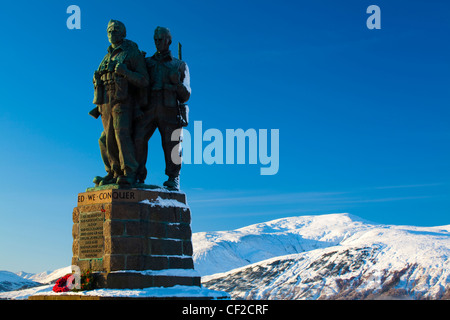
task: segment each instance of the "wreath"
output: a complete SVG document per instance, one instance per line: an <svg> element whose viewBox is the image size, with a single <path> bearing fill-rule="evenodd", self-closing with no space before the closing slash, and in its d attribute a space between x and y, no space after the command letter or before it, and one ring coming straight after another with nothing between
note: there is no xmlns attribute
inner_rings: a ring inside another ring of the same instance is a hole
<svg viewBox="0 0 450 320"><path fill-rule="evenodd" d="M94 289L94 277L91 271L90 270L86 270L81 276L81 287L79 290L75 289L73 290L75 291L79 291L90 290Z"/></svg>
<svg viewBox="0 0 450 320"><path fill-rule="evenodd" d="M73 274L67 274L57 280L53 288L54 293L55 292L60 292L77 291L92 290L94 287L94 279L93 275L91 271L88 270L84 272L83 273L80 278L80 288L76 288L73 286L74 282L75 278L74 280ZM68 283L71 279L72 283Z"/></svg>
<svg viewBox="0 0 450 320"><path fill-rule="evenodd" d="M68 274L63 277L58 279L56 282L56 283L53 288L53 291L56 292L66 292L70 290L67 284L68 279L72 276L72 274Z"/></svg>

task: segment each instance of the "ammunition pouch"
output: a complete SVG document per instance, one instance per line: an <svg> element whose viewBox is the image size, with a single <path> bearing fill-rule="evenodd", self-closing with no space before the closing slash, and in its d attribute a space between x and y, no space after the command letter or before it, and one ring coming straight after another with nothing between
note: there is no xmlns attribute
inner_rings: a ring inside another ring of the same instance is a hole
<svg viewBox="0 0 450 320"><path fill-rule="evenodd" d="M104 72L101 78L101 84L99 83L95 88L94 101L100 102L95 104L108 103L110 101L104 101L104 98L100 98L106 96L105 92L109 98L117 102L121 102L125 101L128 97L128 80L124 77L108 71L109 72Z"/></svg>
<svg viewBox="0 0 450 320"><path fill-rule="evenodd" d="M104 95L105 91L104 85L98 82L96 83L98 84L94 85L94 95L93 104L99 105L104 103Z"/></svg>
<svg viewBox="0 0 450 320"><path fill-rule="evenodd" d="M94 95L93 104L99 105L104 103L104 87L103 82L101 79L102 72L96 71L94 73L94 77L93 81L94 85Z"/></svg>

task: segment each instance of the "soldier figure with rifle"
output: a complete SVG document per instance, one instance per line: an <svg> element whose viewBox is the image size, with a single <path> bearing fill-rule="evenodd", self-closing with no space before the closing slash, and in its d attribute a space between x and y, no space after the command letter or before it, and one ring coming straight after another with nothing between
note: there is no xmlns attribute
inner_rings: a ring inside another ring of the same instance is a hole
<svg viewBox="0 0 450 320"><path fill-rule="evenodd" d="M148 89L148 106L143 108L144 114L137 122L134 129L134 138L136 157L138 164L136 179L140 183L144 183L147 176L146 166L148 150L148 142L157 128L160 132L165 159L165 173L169 178L163 185L172 190L179 190L179 176L181 168L181 146L182 132L181 128L187 125L187 107L186 103L191 93L189 72L187 64L181 60L181 46L179 46L179 59L174 58L169 49L172 39L169 29L162 27L156 27L154 34L154 40L157 51L153 56L145 59L150 83Z"/></svg>

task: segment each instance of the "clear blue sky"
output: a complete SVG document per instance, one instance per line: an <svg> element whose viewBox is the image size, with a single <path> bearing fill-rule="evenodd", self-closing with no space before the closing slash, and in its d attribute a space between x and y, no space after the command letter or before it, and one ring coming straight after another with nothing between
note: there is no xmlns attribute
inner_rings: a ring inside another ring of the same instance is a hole
<svg viewBox="0 0 450 320"><path fill-rule="evenodd" d="M225 134L225 129L279 129L279 170L276 175L260 176L260 164L229 165L185 164L182 169L182 190L186 192L193 216L192 231L228 230L259 222L290 216L347 212L378 223L428 226L450 224L450 26L448 1L267 1L263 0L223 1L54 1L2 2L0 13L2 35L0 95L0 116L2 181L0 188L0 270L38 272L70 265L72 252L71 217L78 193L91 186L93 177L104 174L97 141L102 129L101 121L88 116L93 96L92 75L107 50L106 24L111 18L126 23L128 37L150 55L154 52L153 31L157 25L170 27L174 39L173 52L178 41L183 44L183 58L190 67L192 94L189 104L191 125L187 129L193 134L193 121L202 121L203 129L216 128ZM150 142L149 183L162 184L165 179L159 133ZM381 7L381 30L368 30L366 8L373 3ZM73 3L81 8L81 30L68 30L66 8Z"/></svg>

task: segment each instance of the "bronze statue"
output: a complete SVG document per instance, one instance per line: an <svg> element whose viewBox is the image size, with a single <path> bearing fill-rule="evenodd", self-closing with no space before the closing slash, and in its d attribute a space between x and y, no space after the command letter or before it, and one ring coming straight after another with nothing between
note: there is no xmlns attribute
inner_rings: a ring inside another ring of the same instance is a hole
<svg viewBox="0 0 450 320"><path fill-rule="evenodd" d="M107 174L103 177L96 177L93 182L97 185L103 185L115 183L126 186L133 185L136 181L136 175L138 167L135 152L135 147L132 137L133 121L144 115L140 108L147 103L146 87L150 84L143 54L134 42L126 39L126 28L122 22L115 20L110 20L107 27L108 39L111 44L97 71L94 72L94 85L95 91L93 103L98 106L89 113L95 117L101 116L104 130L99 140L100 150Z"/></svg>
<svg viewBox="0 0 450 320"><path fill-rule="evenodd" d="M191 92L188 65L181 60L181 50L179 46L179 59L174 58L169 49L172 39L169 29L161 27L155 28L154 39L157 52L151 57L145 59L145 53L140 51L136 43L126 39L126 30L123 22L112 20L107 24L108 38L111 44L97 71L94 72L94 102L97 106L89 114L96 118L101 115L104 130L99 139L100 151L107 175L103 177L96 176L93 181L97 185L118 184L126 187L143 184L147 176L146 166L148 151L148 142L157 128L161 135L166 167L165 172L169 179L163 184L168 189L179 190L179 178L181 167L181 153L182 127L187 126L188 108L186 104Z"/></svg>
<svg viewBox="0 0 450 320"><path fill-rule="evenodd" d="M145 59L150 81L148 89L148 105L144 109L144 115L138 119L134 129L134 141L136 148L136 158L138 163L137 176L138 183L144 183L147 175L146 165L148 150L148 142L157 128L160 132L166 165L165 172L169 179L163 185L169 189L179 190L179 177L181 166L181 151L182 127L187 125L187 107L185 103L189 98L191 93L189 72L187 64L181 60L173 57L169 48L172 42L172 37L169 29L162 27L156 27L154 34L154 40L157 52L152 56Z"/></svg>

